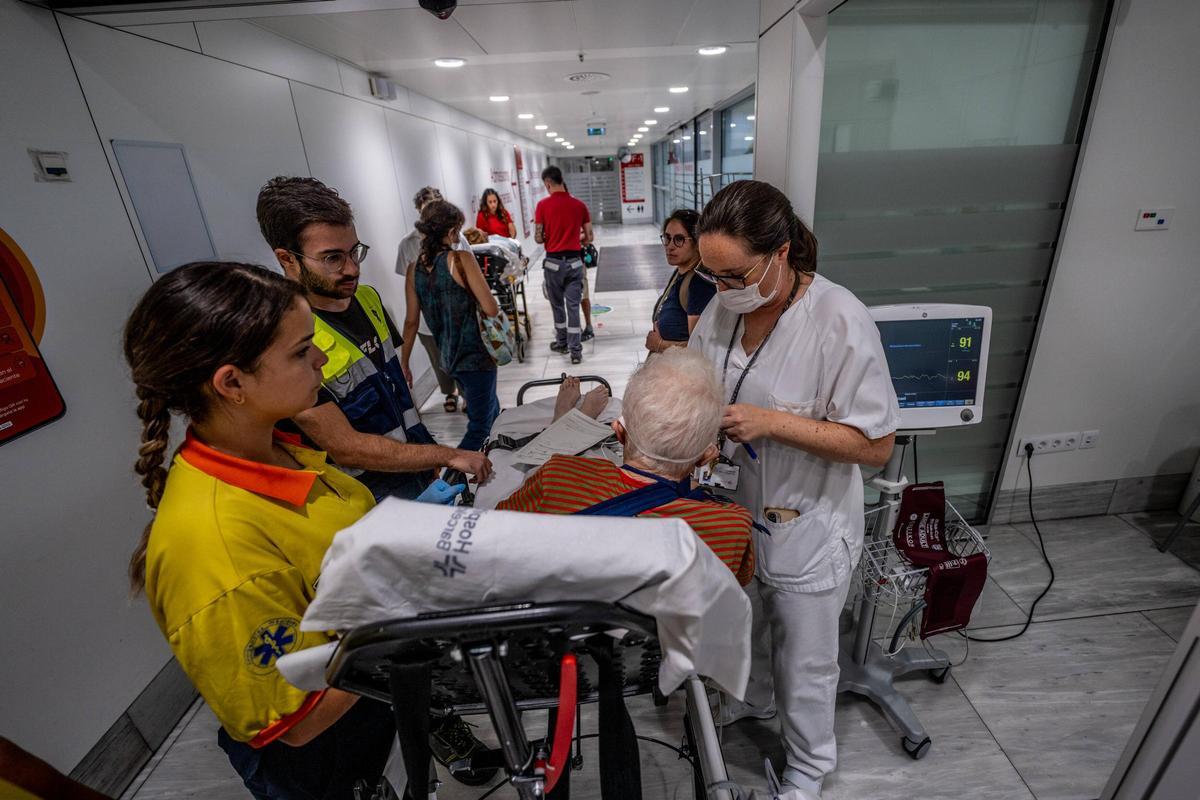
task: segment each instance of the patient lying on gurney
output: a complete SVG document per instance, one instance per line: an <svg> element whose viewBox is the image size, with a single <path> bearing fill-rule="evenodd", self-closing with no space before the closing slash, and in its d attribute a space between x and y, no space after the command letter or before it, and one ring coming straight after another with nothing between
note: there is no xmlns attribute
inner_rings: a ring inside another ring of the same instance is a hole
<svg viewBox="0 0 1200 800"><path fill-rule="evenodd" d="M644 364L630 380L624 396L622 417L612 424L624 448L624 462L620 467L604 459L556 455L527 477L520 489L495 507L504 510L560 514L590 513L613 516L677 517L685 521L745 585L755 573L751 539L752 517L746 509L692 488L690 476L695 467L717 457L716 440L725 404L723 393L710 364L693 350L674 348ZM556 404L555 419L570 410L579 400L578 380L570 386L565 382ZM585 396L581 411L595 418L607 401L607 392L600 388ZM645 505L656 497L646 488L655 486L672 488L659 494L657 505Z"/></svg>

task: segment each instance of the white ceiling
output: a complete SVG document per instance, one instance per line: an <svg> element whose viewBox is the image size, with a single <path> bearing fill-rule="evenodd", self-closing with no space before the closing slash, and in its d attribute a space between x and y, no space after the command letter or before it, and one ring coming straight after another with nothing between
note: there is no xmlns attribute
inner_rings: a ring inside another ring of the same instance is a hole
<svg viewBox="0 0 1200 800"><path fill-rule="evenodd" d="M686 120L755 82L759 0L462 0L450 19L442 22L417 6L417 0L333 0L278 5L154 12L101 20L109 24L240 18L351 63L508 130L541 139L533 125L546 124L584 151L613 150L625 144L645 119L658 119L645 138L652 142L674 123ZM608 73L612 79L583 85L566 81L565 76L581 71ZM438 57L464 57L468 64L458 69L438 68L431 62ZM720 56L700 56L696 48L710 44L726 44L730 49ZM605 137L587 137L586 127L597 120L604 122L608 132ZM511 101L494 104L488 96L509 94ZM686 94L668 94L670 86L688 86ZM654 114L655 106L670 106L669 114ZM522 112L536 114L533 120L517 120Z"/></svg>

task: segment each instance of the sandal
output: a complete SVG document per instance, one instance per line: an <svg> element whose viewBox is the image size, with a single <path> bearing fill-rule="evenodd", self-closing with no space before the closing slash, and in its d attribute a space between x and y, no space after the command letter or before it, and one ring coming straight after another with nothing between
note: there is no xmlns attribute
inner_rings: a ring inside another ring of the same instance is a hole
<svg viewBox="0 0 1200 800"><path fill-rule="evenodd" d="M447 395L444 401L443 406L444 411L450 413L457 411L458 401L456 395Z"/></svg>

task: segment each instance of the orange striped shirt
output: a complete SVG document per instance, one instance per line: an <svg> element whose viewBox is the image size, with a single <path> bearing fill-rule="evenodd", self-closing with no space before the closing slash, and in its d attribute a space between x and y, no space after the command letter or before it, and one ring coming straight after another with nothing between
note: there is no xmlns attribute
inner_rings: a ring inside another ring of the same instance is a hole
<svg viewBox="0 0 1200 800"><path fill-rule="evenodd" d="M605 460L573 456L555 455L540 468L530 475L519 490L497 505L497 509L539 513L570 514L646 485L623 472L615 465ZM751 538L752 518L747 509L735 504L680 498L638 516L680 518L686 522L693 530L733 572L741 585L748 584L754 573L754 557Z"/></svg>

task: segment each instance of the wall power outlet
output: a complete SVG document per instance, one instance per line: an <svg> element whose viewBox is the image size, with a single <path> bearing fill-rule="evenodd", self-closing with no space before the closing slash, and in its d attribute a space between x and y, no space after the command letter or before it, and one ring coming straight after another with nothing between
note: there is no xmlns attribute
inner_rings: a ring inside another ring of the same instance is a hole
<svg viewBox="0 0 1200 800"><path fill-rule="evenodd" d="M1017 456L1024 456L1027 442L1033 446L1034 454L1040 454L1075 450L1080 446L1081 434L1077 432L1045 434L1025 437L1020 440Z"/></svg>

